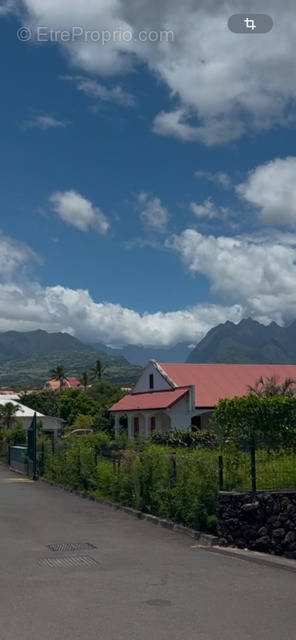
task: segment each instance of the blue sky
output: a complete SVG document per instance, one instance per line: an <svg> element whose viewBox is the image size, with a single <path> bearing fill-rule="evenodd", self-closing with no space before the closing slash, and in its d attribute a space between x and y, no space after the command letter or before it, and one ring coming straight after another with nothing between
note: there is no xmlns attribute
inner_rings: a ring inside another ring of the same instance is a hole
<svg viewBox="0 0 296 640"><path fill-rule="evenodd" d="M132 2L112 2L113 13L103 0L91 2L84 12L82 0L73 7L69 0L0 2L2 63L0 222L0 330L41 328L68 331L81 338L113 344L172 345L183 340L195 344L213 325L230 319L236 322L249 315L263 322L289 322L295 318L295 225L296 217L295 156L295 65L294 60L295 12L292 1L286 2L286 15L277 15L276 2L265 3L278 31L264 36L235 36L226 29L229 7L237 14L243 2L216 3L216 13L193 9L190 0L185 1L182 14L177 2L164 1L160 11L159 4L143 0L141 13ZM173 28L175 41L140 45L109 43L103 47L93 43L36 42L38 24L61 30L82 23L82 27L111 28L120 23L128 30ZM31 29L32 42L19 42L16 32L22 24ZM209 24L218 29L219 38L208 34Z"/></svg>

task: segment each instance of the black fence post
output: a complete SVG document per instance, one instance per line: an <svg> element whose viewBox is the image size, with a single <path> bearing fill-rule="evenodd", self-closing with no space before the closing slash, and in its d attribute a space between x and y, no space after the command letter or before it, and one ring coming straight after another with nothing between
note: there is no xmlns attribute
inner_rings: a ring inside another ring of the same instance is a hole
<svg viewBox="0 0 296 640"><path fill-rule="evenodd" d="M220 454L218 460L219 478L219 490L222 491L223 491L224 487L224 471L223 456L221 455Z"/></svg>
<svg viewBox="0 0 296 640"><path fill-rule="evenodd" d="M251 441L250 448L251 468L252 493L257 491L256 465L256 450L254 437L253 436Z"/></svg>

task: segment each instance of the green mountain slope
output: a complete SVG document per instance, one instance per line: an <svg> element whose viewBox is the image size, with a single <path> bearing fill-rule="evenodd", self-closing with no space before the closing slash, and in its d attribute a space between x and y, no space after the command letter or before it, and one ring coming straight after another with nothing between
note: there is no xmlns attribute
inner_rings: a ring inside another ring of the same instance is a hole
<svg viewBox="0 0 296 640"><path fill-rule="evenodd" d="M231 322L219 325L208 332L204 339L199 343L189 356L187 360L188 363L265 364L296 364L296 322L285 328L279 326L274 322L267 326L261 324L251 319L246 319L236 325Z"/></svg>
<svg viewBox="0 0 296 640"><path fill-rule="evenodd" d="M8 332L0 334L0 387L40 387L51 377L51 370L59 364L63 365L68 375L80 378L82 373L90 369L98 358L106 368L104 375L105 379L127 385L132 385L140 375L142 368L131 364L122 356L111 356L92 347L84 344L75 338L65 333L56 333L50 334L44 331L35 331L33 332Z"/></svg>

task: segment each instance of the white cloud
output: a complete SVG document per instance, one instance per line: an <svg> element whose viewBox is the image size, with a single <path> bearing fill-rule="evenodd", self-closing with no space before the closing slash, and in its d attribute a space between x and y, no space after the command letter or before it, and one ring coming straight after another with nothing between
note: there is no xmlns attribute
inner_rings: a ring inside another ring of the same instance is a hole
<svg viewBox="0 0 296 640"><path fill-rule="evenodd" d="M277 225L290 225L295 226L296 222L296 157L288 157L284 159L279 158L259 166L250 172L247 181L237 187L238 194L246 201L258 208L260 220L265 223Z"/></svg>
<svg viewBox="0 0 296 640"><path fill-rule="evenodd" d="M53 193L50 198L50 201L55 211L64 222L71 225L84 232L93 229L102 234L106 234L108 232L110 225L107 218L100 208L94 206L90 201L74 190Z"/></svg>
<svg viewBox="0 0 296 640"><path fill-rule="evenodd" d="M178 236L174 236L167 242L167 246L177 252L190 272L203 274L209 279L213 293L223 296L224 300L231 301L243 307L246 313L262 321L269 319L281 322L295 318L296 312L295 284L296 280L296 266L295 237L293 247L291 235L285 245L284 237L279 241L273 236L262 242L257 238L253 241L251 237L245 238L219 237L203 235L192 229L188 229Z"/></svg>
<svg viewBox="0 0 296 640"><path fill-rule="evenodd" d="M151 197L145 193L140 193L138 197L138 202L142 208L140 216L145 225L155 232L162 233L166 232L167 225L170 218L170 214L167 208L162 204L161 200L157 197Z"/></svg>
<svg viewBox="0 0 296 640"><path fill-rule="evenodd" d="M1 308L0 317L0 331L11 329L24 331L39 328L50 331L66 331L89 343L94 342L101 342L114 346L122 346L126 344L149 346L168 346L184 341L197 343L212 326L227 320L239 321L242 317L242 309L236 305L228 307L206 304L183 310L165 313L141 314L119 305L108 303L95 303L87 291L67 289L61 286L43 288L35 282L21 286L12 284L0 285Z"/></svg>
<svg viewBox="0 0 296 640"><path fill-rule="evenodd" d="M230 176L224 172L220 171L221 172L212 173L207 171L199 170L194 174L197 179L207 180L225 189L231 189L232 185L232 180Z"/></svg>
<svg viewBox="0 0 296 640"><path fill-rule="evenodd" d="M0 17L8 15L14 12L16 9L17 4L15 0L4 0L4 1L0 6Z"/></svg>
<svg viewBox="0 0 296 640"><path fill-rule="evenodd" d="M226 216L228 211L226 207L217 207L212 199L210 197L203 202L199 204L195 202L190 202L190 209L198 219L205 218L212 219Z"/></svg>
<svg viewBox="0 0 296 640"><path fill-rule="evenodd" d="M16 241L10 237L4 235L0 229L0 276L2 279L9 280L13 277L17 277L25 272L27 264L33 261L38 261L40 260L36 253L24 243Z"/></svg>
<svg viewBox="0 0 296 640"><path fill-rule="evenodd" d="M133 95L129 92L123 89L121 85L117 85L110 88L100 83L96 80L90 78L79 76L63 76L60 78L69 81L75 81L78 90L84 93L89 97L99 102L112 102L127 107L132 107L136 106L136 101Z"/></svg>
<svg viewBox="0 0 296 640"><path fill-rule="evenodd" d="M294 0L285 0L284 7L276 0L261 0L260 11L272 15L275 26L274 30L263 36L244 36L231 33L226 26L231 13L244 13L246 8L244 0L201 0L197 3L190 0L161 0L142 0L141 4L132 0L75 0L23 0L28 13L24 20L58 29L80 24L85 29L103 28L112 32L120 30L132 32L135 37L129 44L116 37L104 46L83 41L68 44L63 46L74 65L90 72L107 76L135 69L138 63L144 63L168 87L173 103L157 116L154 123L154 130L159 134L173 136L185 141L200 141L208 145L227 142L237 139L249 131L258 132L276 126L294 122L292 111L295 104L295 46L296 28ZM174 30L174 42L138 42L137 33L144 29ZM250 0L247 11L258 12L258 2Z"/></svg>
<svg viewBox="0 0 296 640"><path fill-rule="evenodd" d="M26 120L23 124L24 128L29 129L33 128L37 128L42 130L46 130L54 128L65 128L68 123L64 121L60 120L53 116L49 114L40 114L35 116L29 120Z"/></svg>

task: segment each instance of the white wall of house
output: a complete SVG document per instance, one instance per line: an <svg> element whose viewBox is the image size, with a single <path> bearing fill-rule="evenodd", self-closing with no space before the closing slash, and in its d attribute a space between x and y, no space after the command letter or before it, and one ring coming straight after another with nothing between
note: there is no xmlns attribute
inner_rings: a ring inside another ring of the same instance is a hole
<svg viewBox="0 0 296 640"><path fill-rule="evenodd" d="M150 383L150 375L154 375L154 386L153 390L156 391L171 390L172 388L165 378L161 374L157 369L151 361L145 369L140 377L138 381L133 389L132 393L143 393L151 391L149 381Z"/></svg>
<svg viewBox="0 0 296 640"><path fill-rule="evenodd" d="M52 417L52 418L47 416L41 417L37 417L37 423L42 423L43 431L48 431L53 432L57 438L58 433L62 427L62 421L56 418ZM22 423L23 427L27 432L32 423L32 417L27 417L17 416L17 419Z"/></svg>

